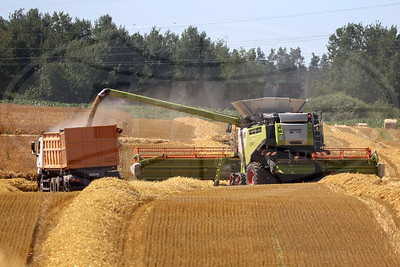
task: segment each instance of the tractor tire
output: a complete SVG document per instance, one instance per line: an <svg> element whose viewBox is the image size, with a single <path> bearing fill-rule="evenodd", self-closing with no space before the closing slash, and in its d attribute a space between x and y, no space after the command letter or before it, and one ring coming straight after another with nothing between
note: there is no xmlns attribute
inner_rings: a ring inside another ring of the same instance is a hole
<svg viewBox="0 0 400 267"><path fill-rule="evenodd" d="M59 177L56 177L55 180L55 191L53 192L59 192L60 190L60 184Z"/></svg>
<svg viewBox="0 0 400 267"><path fill-rule="evenodd" d="M235 180L236 182L236 179L237 173L231 173L229 179L229 185L232 186L236 185Z"/></svg>
<svg viewBox="0 0 400 267"><path fill-rule="evenodd" d="M42 179L42 175L40 174L38 174L36 178L38 191L42 191L41 182Z"/></svg>
<svg viewBox="0 0 400 267"><path fill-rule="evenodd" d="M62 176L58 176L56 179L57 183L57 187L58 191L65 191L64 186L63 178Z"/></svg>
<svg viewBox="0 0 400 267"><path fill-rule="evenodd" d="M39 179L38 184L39 188L38 188L40 192L50 192L51 180L51 179L46 176L42 174L37 178Z"/></svg>
<svg viewBox="0 0 400 267"><path fill-rule="evenodd" d="M246 173L246 185L268 184L274 184L278 183L277 179L269 172L264 167L261 163L257 162L252 162L247 166Z"/></svg>
<svg viewBox="0 0 400 267"><path fill-rule="evenodd" d="M39 192L44 192L45 191L44 188L42 179L41 177L38 183L38 188Z"/></svg>
<svg viewBox="0 0 400 267"><path fill-rule="evenodd" d="M58 180L57 182L58 178L56 177L52 177L50 180L50 192L57 192L59 191Z"/></svg>
<svg viewBox="0 0 400 267"><path fill-rule="evenodd" d="M246 178L247 180L246 175L245 173L240 173L240 185L246 185Z"/></svg>
<svg viewBox="0 0 400 267"><path fill-rule="evenodd" d="M242 183L242 176L245 175L238 172L234 172L236 173L231 173L229 180L229 185L235 186L237 185L241 185Z"/></svg>

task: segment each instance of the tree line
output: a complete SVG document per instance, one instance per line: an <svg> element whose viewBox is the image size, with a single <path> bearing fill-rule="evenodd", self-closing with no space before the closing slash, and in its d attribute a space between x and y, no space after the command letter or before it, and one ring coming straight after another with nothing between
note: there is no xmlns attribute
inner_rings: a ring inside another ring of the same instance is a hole
<svg viewBox="0 0 400 267"><path fill-rule="evenodd" d="M47 100L68 103L86 103L91 101L97 92L106 87L168 99L174 98L186 100L185 104L212 105L213 100L224 106L235 100L267 96L286 96L298 98L315 98L327 95L337 94L360 100L364 103L379 103L399 106L400 84L400 37L395 26L388 28L378 23L367 25L352 23L337 29L327 40L327 53L320 56L313 54L310 63L306 64L300 48L289 48L281 47L265 52L260 48L244 49L230 49L224 40L211 40L205 32L199 32L196 27L188 27L179 35L169 31L163 32L155 27L145 34L136 33L130 34L123 26L117 26L109 15L102 16L93 22L83 19L73 18L67 14L60 12L42 14L37 8L25 12L21 9L10 15L8 19L0 18L0 98L5 99L25 98Z"/></svg>

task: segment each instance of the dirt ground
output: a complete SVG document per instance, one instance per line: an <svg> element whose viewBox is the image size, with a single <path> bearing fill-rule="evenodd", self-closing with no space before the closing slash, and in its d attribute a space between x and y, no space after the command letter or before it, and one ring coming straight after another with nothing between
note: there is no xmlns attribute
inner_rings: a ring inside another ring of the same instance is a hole
<svg viewBox="0 0 400 267"><path fill-rule="evenodd" d="M340 126L325 126L325 141L329 147L371 147L373 151L378 150L381 161L386 164L386 175L382 180L373 175L343 174L329 176L317 183L288 184L259 186L213 187L211 182L179 177L160 182L130 181L103 179L94 182L82 192L64 193L35 193L35 181L29 181L35 176L35 157L30 154L30 141L35 140L42 131L81 121L87 111L83 109L39 107L0 104L0 112L7 112L0 122L0 178L0 237L0 266L13 265L53 266L90 265L94 266L117 265L121 266L178 265L268 265L274 266L299 265L328 265L395 266L400 264L400 182L399 169L400 131ZM121 138L123 165L129 166L133 145L172 146L223 146L229 137L224 133L225 125L192 118L179 118L172 121L131 119L126 114L119 112L107 118L107 123L115 123L125 129ZM45 114L41 121L37 121L39 114Z"/></svg>

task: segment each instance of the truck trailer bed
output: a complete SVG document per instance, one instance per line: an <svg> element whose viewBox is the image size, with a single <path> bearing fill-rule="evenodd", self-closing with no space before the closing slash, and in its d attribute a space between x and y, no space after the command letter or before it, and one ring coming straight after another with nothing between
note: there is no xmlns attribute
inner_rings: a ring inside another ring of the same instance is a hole
<svg viewBox="0 0 400 267"><path fill-rule="evenodd" d="M72 169L80 169L97 167L114 166L119 165L119 153L118 146L117 129L116 125L110 125L106 126L81 127L71 128L66 128L57 132L47 132L43 133L43 167L46 169L61 169L65 170Z"/></svg>

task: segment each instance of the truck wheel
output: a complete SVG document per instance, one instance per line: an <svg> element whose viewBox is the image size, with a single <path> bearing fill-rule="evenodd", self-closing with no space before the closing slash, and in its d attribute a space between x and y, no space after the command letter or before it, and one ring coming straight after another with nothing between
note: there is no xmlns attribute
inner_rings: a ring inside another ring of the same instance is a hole
<svg viewBox="0 0 400 267"><path fill-rule="evenodd" d="M50 178L50 182L49 189L50 192L53 192L54 188L54 179L52 178Z"/></svg>
<svg viewBox="0 0 400 267"><path fill-rule="evenodd" d="M64 183L63 178L62 176L59 176L55 179L57 179L57 187L58 191L65 191L64 187Z"/></svg>
<svg viewBox="0 0 400 267"><path fill-rule="evenodd" d="M55 180L55 192L59 192L60 190L60 184L59 177L56 177Z"/></svg>
<svg viewBox="0 0 400 267"><path fill-rule="evenodd" d="M276 178L270 173L266 170L262 164L258 162L251 162L248 166L246 172L246 185L267 184L276 184L277 182Z"/></svg>
<svg viewBox="0 0 400 267"><path fill-rule="evenodd" d="M51 179L46 176L42 174L41 176L40 174L40 179L38 183L39 185L39 191L42 192L49 192L51 188L50 189L51 185Z"/></svg>
<svg viewBox="0 0 400 267"><path fill-rule="evenodd" d="M60 188L58 184L58 177L51 177L50 182L50 192L56 192L60 191Z"/></svg>
<svg viewBox="0 0 400 267"><path fill-rule="evenodd" d="M41 183L42 177L41 179L42 175L40 174L39 174L36 179L37 179L37 181L38 191L42 192L43 191L43 187L41 185L43 184Z"/></svg>
<svg viewBox="0 0 400 267"><path fill-rule="evenodd" d="M44 188L42 179L41 177L38 183L38 189L40 192L44 192Z"/></svg>

